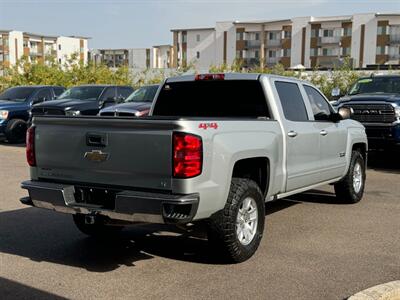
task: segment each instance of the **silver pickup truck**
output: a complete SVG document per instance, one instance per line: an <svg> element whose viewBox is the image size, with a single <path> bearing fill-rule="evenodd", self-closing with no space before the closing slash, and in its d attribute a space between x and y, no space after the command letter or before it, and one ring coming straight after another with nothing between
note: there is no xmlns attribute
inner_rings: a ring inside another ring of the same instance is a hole
<svg viewBox="0 0 400 300"><path fill-rule="evenodd" d="M27 135L27 159L30 166L31 181L22 182L22 188L27 189L30 195L20 200L25 204L71 214L76 225L82 232L95 236L113 234L125 225L139 223L157 223L178 224L182 227L198 223L207 223L209 242L230 261L241 262L252 256L259 244L264 230L265 202L282 198L327 184L333 184L337 195L343 202L354 203L361 199L364 191L367 153L367 140L364 127L356 121L349 119L351 109L343 108L336 113L321 92L309 83L290 78L261 74L203 74L170 78L161 85L148 117L134 119L126 117L83 117L45 116L35 117Z"/></svg>

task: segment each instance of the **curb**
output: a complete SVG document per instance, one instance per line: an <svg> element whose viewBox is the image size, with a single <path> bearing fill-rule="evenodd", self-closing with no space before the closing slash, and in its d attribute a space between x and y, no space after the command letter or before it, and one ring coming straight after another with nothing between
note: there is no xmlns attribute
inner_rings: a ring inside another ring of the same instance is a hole
<svg viewBox="0 0 400 300"><path fill-rule="evenodd" d="M394 281L379 285L369 288L354 295L348 298L348 300L400 300L400 280L396 280L398 281Z"/></svg>

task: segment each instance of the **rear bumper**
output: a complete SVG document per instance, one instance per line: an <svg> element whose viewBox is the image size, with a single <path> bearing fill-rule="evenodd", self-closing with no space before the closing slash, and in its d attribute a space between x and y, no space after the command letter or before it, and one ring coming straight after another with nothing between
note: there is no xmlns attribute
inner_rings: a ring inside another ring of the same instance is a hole
<svg viewBox="0 0 400 300"><path fill-rule="evenodd" d="M156 223L179 224L189 223L194 217L197 211L199 200L199 194L194 194L180 195L142 192L132 191L120 191L115 194L113 208L105 208L100 205L88 204L76 200L76 189L74 185L70 185L37 181L26 181L21 184L22 189L28 189L29 197L21 198L21 202L24 204L65 213L74 214L100 215L114 220L118 220L136 223Z"/></svg>

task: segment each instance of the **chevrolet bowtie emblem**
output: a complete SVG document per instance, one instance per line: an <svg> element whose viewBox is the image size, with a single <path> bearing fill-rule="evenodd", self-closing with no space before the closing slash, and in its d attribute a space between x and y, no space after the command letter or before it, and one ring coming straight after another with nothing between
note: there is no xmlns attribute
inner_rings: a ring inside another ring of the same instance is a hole
<svg viewBox="0 0 400 300"><path fill-rule="evenodd" d="M102 162L107 160L109 156L109 154L107 153L105 153L100 150L93 150L89 152L86 152L84 156L84 157L89 160L95 162Z"/></svg>

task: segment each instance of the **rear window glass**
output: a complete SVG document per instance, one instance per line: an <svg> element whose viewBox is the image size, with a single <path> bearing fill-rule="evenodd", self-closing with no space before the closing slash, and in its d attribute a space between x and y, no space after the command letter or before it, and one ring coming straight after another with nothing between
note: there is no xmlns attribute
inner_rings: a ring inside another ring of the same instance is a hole
<svg viewBox="0 0 400 300"><path fill-rule="evenodd" d="M213 80L208 81L195 81L166 83L162 88L154 108L153 115L158 116L199 117L233 117L246 118L269 117L266 99L260 82L255 80Z"/></svg>

